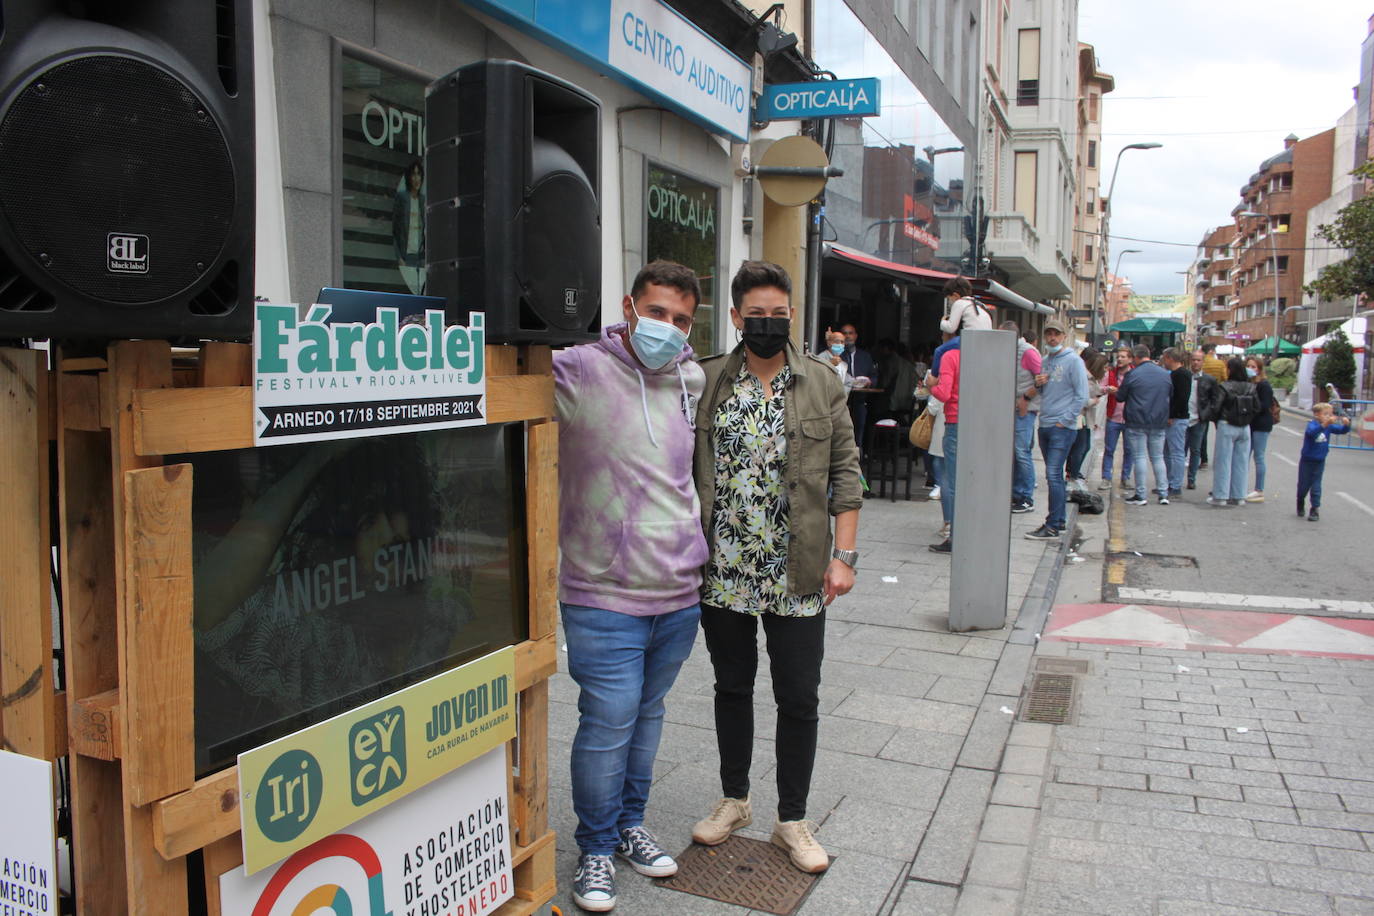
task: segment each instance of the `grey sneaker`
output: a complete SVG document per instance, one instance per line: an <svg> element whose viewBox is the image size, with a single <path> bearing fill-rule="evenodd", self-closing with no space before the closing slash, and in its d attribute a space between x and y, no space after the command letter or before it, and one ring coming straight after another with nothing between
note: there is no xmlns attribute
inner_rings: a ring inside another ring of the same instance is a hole
<svg viewBox="0 0 1374 916"><path fill-rule="evenodd" d="M752 809L748 796L742 799L725 797L718 801L712 813L695 825L692 834L693 841L703 845L712 846L718 845L727 840L733 831L748 826L752 823Z"/></svg>
<svg viewBox="0 0 1374 916"><path fill-rule="evenodd" d="M614 908L616 902L615 871L610 855L581 854L574 876L572 896L575 904L582 909L593 912L606 912Z"/></svg>
<svg viewBox="0 0 1374 916"><path fill-rule="evenodd" d="M620 831L621 840L616 849L616 855L625 860L637 873L650 877L660 878L675 875L678 870L678 864L659 844L650 832L643 825L624 829Z"/></svg>

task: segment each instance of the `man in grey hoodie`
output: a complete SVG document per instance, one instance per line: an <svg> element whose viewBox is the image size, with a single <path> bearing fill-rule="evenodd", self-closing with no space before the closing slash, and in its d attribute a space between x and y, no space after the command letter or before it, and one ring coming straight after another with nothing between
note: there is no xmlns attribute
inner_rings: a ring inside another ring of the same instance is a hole
<svg viewBox="0 0 1374 916"><path fill-rule="evenodd" d="M553 366L559 431L560 493L560 600L570 675L579 687L579 722L571 752L572 801L579 822L574 835L580 854L572 888L574 902L584 910L610 911L617 901L612 853L647 877L675 875L678 865L642 824L664 717L664 699L692 648L700 617L699 592L707 550L693 475L694 416L706 380L686 341L701 294L693 272L679 264L657 260L640 271L622 305L626 322L605 327L599 340L555 353Z"/></svg>
<svg viewBox="0 0 1374 916"><path fill-rule="evenodd" d="M1159 504L1169 505L1169 486L1164 452L1173 386L1169 371L1151 361L1149 347L1137 344L1132 351L1135 367L1121 383L1116 397L1124 403L1126 432L1134 460L1135 492L1125 500L1128 505L1147 505L1145 478L1147 464L1152 466Z"/></svg>
<svg viewBox="0 0 1374 916"><path fill-rule="evenodd" d="M1039 443L1046 470L1049 505L1045 522L1036 530L1025 534L1028 539L1056 540L1065 528L1067 494L1065 471L1068 453L1076 437L1079 416L1089 397L1088 378L1085 363L1072 348L1064 344L1065 330L1057 321L1051 320L1044 325L1045 356L1041 373L1035 376L1035 384L1040 393Z"/></svg>

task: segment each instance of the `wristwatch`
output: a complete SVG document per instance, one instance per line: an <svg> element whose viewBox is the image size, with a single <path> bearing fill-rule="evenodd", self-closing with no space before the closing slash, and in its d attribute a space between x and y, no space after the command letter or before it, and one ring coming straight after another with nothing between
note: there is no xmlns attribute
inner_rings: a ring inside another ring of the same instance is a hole
<svg viewBox="0 0 1374 916"><path fill-rule="evenodd" d="M852 568L856 566L860 553L856 550L846 550L835 548L832 553L833 558L839 560Z"/></svg>

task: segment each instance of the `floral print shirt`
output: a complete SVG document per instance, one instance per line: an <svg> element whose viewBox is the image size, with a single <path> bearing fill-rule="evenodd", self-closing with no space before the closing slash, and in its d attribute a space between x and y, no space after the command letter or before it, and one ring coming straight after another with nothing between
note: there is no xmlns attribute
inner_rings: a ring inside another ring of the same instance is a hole
<svg viewBox="0 0 1374 916"><path fill-rule="evenodd" d="M715 497L712 513L712 551L703 588L703 603L744 613L803 617L814 616L824 608L823 591L797 597L787 595L787 550L789 539L789 502L785 479L787 443L784 427L785 392L793 374L786 364L771 383L773 397L766 396L761 381L750 372L745 363L733 382L732 394L721 402L714 417Z"/></svg>

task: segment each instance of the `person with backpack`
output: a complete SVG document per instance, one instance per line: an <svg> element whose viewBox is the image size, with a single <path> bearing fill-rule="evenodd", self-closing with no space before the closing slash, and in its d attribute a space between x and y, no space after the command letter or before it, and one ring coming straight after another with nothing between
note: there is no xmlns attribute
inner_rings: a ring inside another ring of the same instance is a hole
<svg viewBox="0 0 1374 916"><path fill-rule="evenodd" d="M1267 442L1279 415L1279 407L1270 384L1266 378L1263 363L1259 357L1252 356L1245 359L1247 376L1255 384L1260 408L1250 424L1250 441L1251 457L1255 471L1255 487L1245 498L1247 502L1256 503L1263 502L1266 473L1266 456Z"/></svg>
<svg viewBox="0 0 1374 916"><path fill-rule="evenodd" d="M1261 408L1256 384L1248 380L1242 358L1232 356L1227 362L1228 379L1220 385L1222 394L1213 463L1213 484L1208 503L1215 506L1238 506L1244 501L1250 453L1250 424Z"/></svg>
<svg viewBox="0 0 1374 916"><path fill-rule="evenodd" d="M956 276L945 283L944 294L949 304L949 311L940 324L941 332L957 336L965 329L992 330L992 320L990 311L973 297L972 287L967 278Z"/></svg>

